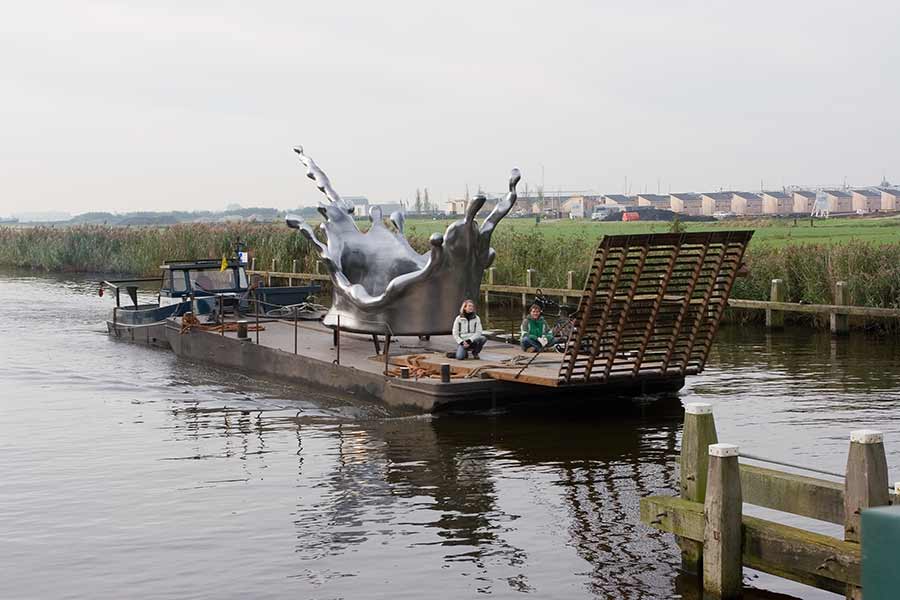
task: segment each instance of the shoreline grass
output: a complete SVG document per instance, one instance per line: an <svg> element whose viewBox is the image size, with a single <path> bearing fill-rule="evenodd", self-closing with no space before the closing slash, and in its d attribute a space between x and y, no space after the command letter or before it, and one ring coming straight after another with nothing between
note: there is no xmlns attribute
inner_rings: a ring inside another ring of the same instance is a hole
<svg viewBox="0 0 900 600"><path fill-rule="evenodd" d="M298 272L314 272L316 259L309 243L302 236L280 224L188 224L159 227L120 227L99 225L20 227L0 227L0 265L50 272L97 272L139 276L154 276L165 259L216 258L232 252L239 238L247 245L261 269L276 259L281 270L289 270L293 260L298 260ZM687 223L689 232L728 227L736 229L754 228L756 232L747 253L750 275L735 282L734 297L767 300L771 278L783 278L787 284L789 302L832 303L835 282L847 281L853 305L900 308L900 219L834 219L816 222L814 227L769 221L717 223ZM596 243L603 234L668 231L669 224L657 222L631 223L549 222L536 225L532 219L505 219L491 241L497 252L496 282L523 285L526 268L537 270L536 286L565 287L567 270L574 270L576 283L584 281ZM428 236L435 231L443 231L449 221L412 221L407 223L407 234L413 247L423 253L428 247Z"/></svg>

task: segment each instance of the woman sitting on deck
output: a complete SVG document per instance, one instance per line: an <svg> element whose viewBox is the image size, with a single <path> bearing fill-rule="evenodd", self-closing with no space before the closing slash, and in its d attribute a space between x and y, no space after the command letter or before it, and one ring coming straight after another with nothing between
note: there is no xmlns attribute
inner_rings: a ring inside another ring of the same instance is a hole
<svg viewBox="0 0 900 600"><path fill-rule="evenodd" d="M460 313L455 320L452 327L452 334L458 346L454 355L456 359L463 360L467 358L469 351L475 360L479 359L479 354L485 343L486 339L482 332L481 319L477 316L474 302L470 299L465 299L460 308Z"/></svg>
<svg viewBox="0 0 900 600"><path fill-rule="evenodd" d="M532 304L529 310L529 314L525 316L521 324L520 331L520 340L523 351L527 352L531 350L539 352L549 345L553 343L553 337L550 328L542 316L542 309L540 305L536 304Z"/></svg>

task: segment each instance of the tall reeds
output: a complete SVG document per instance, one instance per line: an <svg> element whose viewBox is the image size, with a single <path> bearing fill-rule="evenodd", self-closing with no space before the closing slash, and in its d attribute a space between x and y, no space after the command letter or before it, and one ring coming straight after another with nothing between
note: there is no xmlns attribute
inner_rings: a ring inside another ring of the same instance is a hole
<svg viewBox="0 0 900 600"><path fill-rule="evenodd" d="M289 270L293 260L298 260L298 271L313 272L316 259L304 237L279 224L234 224L190 224L161 227L122 227L91 225L62 227L0 228L0 265L46 271L70 271L153 276L165 259L216 258L233 252L238 239L245 243L261 268L267 268L275 258L281 270ZM749 276L737 280L734 292L735 297L768 300L771 278L783 278L786 283L790 302L832 303L835 282L848 281L852 304L882 307L900 307L900 243L879 243L851 241L834 244L751 245L746 258L750 268ZM585 280L597 239L587 237L551 238L536 228L523 230L499 228L491 242L497 252L496 279L497 283L524 284L526 268L537 270L536 286L565 288L567 271L573 270L576 288ZM409 242L422 253L428 248L427 235L413 235Z"/></svg>

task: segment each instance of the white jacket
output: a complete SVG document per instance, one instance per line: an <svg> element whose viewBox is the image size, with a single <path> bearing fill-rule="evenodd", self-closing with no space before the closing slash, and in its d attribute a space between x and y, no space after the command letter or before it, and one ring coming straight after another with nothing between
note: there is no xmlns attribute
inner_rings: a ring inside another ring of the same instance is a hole
<svg viewBox="0 0 900 600"><path fill-rule="evenodd" d="M470 320L460 314L455 320L452 327L452 333L457 344L461 344L465 341L482 334L482 327L480 319L477 315Z"/></svg>

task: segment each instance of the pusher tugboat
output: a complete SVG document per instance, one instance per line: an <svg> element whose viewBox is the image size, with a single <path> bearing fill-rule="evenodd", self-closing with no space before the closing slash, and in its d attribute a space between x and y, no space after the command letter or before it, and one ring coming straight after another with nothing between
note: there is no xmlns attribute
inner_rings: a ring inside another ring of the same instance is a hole
<svg viewBox="0 0 900 600"><path fill-rule="evenodd" d="M226 314L238 315L247 311L251 302L257 300L268 308L289 307L304 303L309 296L320 291L320 285L281 287L265 287L249 280L246 271L246 252L239 246L233 258L166 261L160 268L162 272L160 277L102 281L99 292L102 297L107 289L114 294L116 304L107 323L108 334L117 338L166 348L170 347L165 334L165 320L171 317L180 317L190 313L195 317L206 317L206 321L217 322ZM155 290L155 301L145 302L148 290ZM124 289L127 299L121 294Z"/></svg>

